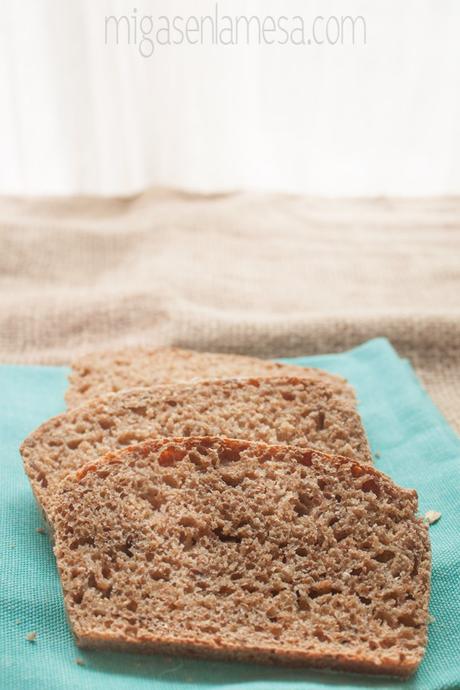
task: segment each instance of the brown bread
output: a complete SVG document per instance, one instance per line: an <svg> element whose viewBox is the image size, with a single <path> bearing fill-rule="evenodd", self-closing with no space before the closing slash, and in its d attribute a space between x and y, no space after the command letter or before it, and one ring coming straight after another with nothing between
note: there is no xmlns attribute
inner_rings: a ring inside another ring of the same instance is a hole
<svg viewBox="0 0 460 690"><path fill-rule="evenodd" d="M323 450L355 457L364 462L371 462L371 455L359 415L351 404L336 387L332 387L315 378L280 378L201 381L197 383L134 389L90 400L87 404L45 422L25 440L21 447L25 467L37 499L50 521L50 508L57 485L67 473L113 449L120 448L156 436L221 435L244 439L312 446Z"/></svg>
<svg viewBox="0 0 460 690"><path fill-rule="evenodd" d="M138 347L118 351L98 352L86 355L72 363L72 372L69 378L69 387L65 396L68 407L74 407L95 396L115 392L127 388L188 381L196 379L282 376L313 377L337 386L344 395L353 399L353 391L342 378L320 370L278 363L245 356L213 353L205 353L175 348L146 349Z"/></svg>
<svg viewBox="0 0 460 690"><path fill-rule="evenodd" d="M69 476L62 483L55 507L55 551L70 622L79 645L147 652L179 653L313 666L361 672L405 676L415 671L424 654L429 590L430 554L427 528L416 515L417 499L415 491L403 489L369 465L311 450L216 438L192 438L151 441L111 454Z"/></svg>

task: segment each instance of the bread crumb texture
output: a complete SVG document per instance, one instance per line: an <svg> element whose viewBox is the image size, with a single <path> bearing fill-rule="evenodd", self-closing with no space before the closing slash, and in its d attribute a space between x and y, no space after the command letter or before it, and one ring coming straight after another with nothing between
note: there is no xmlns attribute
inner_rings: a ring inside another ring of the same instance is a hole
<svg viewBox="0 0 460 690"><path fill-rule="evenodd" d="M59 482L70 472L112 450L121 448L155 437L214 435L276 443L313 446L323 451L355 457L364 462L372 462L371 453L359 415L351 402L336 388L316 378L279 377L217 380L135 389L99 398L46 422L28 437L20 447L25 466L36 497L51 522L50 508Z"/></svg>
<svg viewBox="0 0 460 690"><path fill-rule="evenodd" d="M417 493L399 488L381 472L347 458L333 457L311 450L207 437L145 442L108 455L67 478L61 486L55 513L55 548L68 614L78 643L83 647L107 647L144 652L183 653L407 676L416 669L424 653L428 612L430 553L427 527L416 515Z"/></svg>
<svg viewBox="0 0 460 690"><path fill-rule="evenodd" d="M354 393L343 378L321 370L280 363L246 356L218 353L198 352L179 348L169 347L153 349L134 347L118 351L94 352L80 358L72 363L72 372L69 378L69 386L65 396L68 407L74 407L95 396L119 391L126 388L150 386L154 384L165 384L211 378L236 378L258 376L293 376L315 378L339 387L345 395L354 400Z"/></svg>

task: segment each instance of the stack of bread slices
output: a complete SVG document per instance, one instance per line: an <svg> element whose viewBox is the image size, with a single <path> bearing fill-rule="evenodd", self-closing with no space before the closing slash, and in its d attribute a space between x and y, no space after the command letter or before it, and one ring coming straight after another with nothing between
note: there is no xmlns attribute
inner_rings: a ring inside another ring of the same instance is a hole
<svg viewBox="0 0 460 690"><path fill-rule="evenodd" d="M417 516L417 493L400 487L375 468L352 388L341 378L322 371L239 356L194 352L173 348L137 349L89 355L74 363L67 395L68 411L44 423L22 443L21 452L33 490L50 526L69 620L79 646L148 652L187 654L401 676L413 674L422 659L426 643L430 573L430 551L427 528Z"/></svg>

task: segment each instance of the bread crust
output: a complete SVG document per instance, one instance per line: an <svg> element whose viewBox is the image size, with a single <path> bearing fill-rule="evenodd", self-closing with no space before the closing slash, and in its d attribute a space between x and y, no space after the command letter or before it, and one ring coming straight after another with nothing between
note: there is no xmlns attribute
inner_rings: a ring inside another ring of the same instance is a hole
<svg viewBox="0 0 460 690"><path fill-rule="evenodd" d="M250 662L259 664L278 665L289 667L306 667L314 669L402 678L408 678L415 672L420 662L419 658L406 658L402 663L389 656L379 665L362 655L338 653L332 654L309 652L299 649L283 650L282 656L275 647L267 645L243 648L226 643L214 644L203 643L199 638L193 637L180 640L168 639L152 636L139 639L121 641L109 633L102 635L88 634L82 631L79 635L74 633L76 644L83 649L102 649L116 652L146 654L182 655L193 658L211 658L225 661Z"/></svg>

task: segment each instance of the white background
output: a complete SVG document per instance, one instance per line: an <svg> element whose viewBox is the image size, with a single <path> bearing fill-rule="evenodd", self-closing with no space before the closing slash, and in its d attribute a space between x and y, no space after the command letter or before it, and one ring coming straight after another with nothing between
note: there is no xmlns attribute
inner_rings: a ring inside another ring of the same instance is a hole
<svg viewBox="0 0 460 690"><path fill-rule="evenodd" d="M158 46L152 58L143 58L135 45L106 46L104 36L106 14L129 14L135 7L139 14L198 15L212 13L216 3L205 1L108 2L104 0L24 0L0 4L0 194L128 194L154 184L204 190L251 188L329 195L432 195L460 193L460 2L415 0L297 2L292 0L219 1L220 14L303 15L308 25L316 15L364 15L367 27L366 46Z"/></svg>

